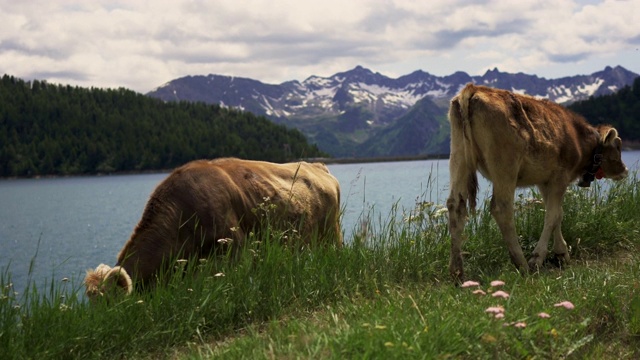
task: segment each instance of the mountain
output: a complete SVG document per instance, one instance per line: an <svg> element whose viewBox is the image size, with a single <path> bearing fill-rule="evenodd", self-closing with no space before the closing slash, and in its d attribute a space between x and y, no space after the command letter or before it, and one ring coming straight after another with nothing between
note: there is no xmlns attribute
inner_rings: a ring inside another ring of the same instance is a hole
<svg viewBox="0 0 640 360"><path fill-rule="evenodd" d="M322 150L336 156L388 156L399 153L416 155L424 152L441 151L447 146L432 144L442 133L429 133L429 129L441 129L449 125L441 122L446 113L449 100L468 82L506 89L549 99L558 103L567 104L594 96L610 94L632 83L638 75L619 66L587 75L580 75L555 79L548 79L522 73L505 73L493 68L480 76L472 76L462 72L440 77L420 70L394 79L358 66L353 69L326 77L312 76L303 81L289 81L278 85L266 84L252 79L217 75L199 76L189 76L173 80L146 94L167 101L196 101L218 104L266 116L275 122L298 128ZM418 118L427 114L430 118ZM419 102L426 97L429 101ZM393 141L393 135L400 138Z"/></svg>
<svg viewBox="0 0 640 360"><path fill-rule="evenodd" d="M594 124L599 124L606 123L615 127L623 140L623 145L627 147L640 148L640 76L634 80L633 85L622 88L613 94L593 97L588 100L575 102L568 106L568 108L582 115Z"/></svg>
<svg viewBox="0 0 640 360"><path fill-rule="evenodd" d="M424 97L420 100L406 113L389 126L380 130L362 144L357 147L357 153L364 153L370 156L387 156L400 157L404 156L445 154L449 153L450 126L445 112L428 97Z"/></svg>

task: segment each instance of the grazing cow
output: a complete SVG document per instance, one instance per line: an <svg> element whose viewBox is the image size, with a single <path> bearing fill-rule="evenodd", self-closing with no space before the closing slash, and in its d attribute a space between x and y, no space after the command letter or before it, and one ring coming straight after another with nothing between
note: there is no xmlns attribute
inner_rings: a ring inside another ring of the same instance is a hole
<svg viewBox="0 0 640 360"><path fill-rule="evenodd" d="M547 255L549 238L553 235L553 251L559 259L566 261L570 259L566 243L561 235L562 201L567 187L574 180L582 178L579 185L588 187L595 176L620 180L629 173L621 158L621 141L615 128L607 125L591 126L580 116L552 102L493 88L468 84L451 102L449 112L451 128L450 179L450 193L447 203L451 239L450 272L454 279L461 280L464 276L461 249L468 204L471 209L475 210L477 189L477 171L494 184L490 207L490 211L499 227L513 263L522 271L537 270ZM514 219L514 194L517 187L537 185L544 200L545 212L543 231L531 258L527 263L518 240Z"/></svg>
<svg viewBox="0 0 640 360"><path fill-rule="evenodd" d="M89 270L85 279L86 294L92 300L108 291L131 293L134 287L152 285L156 280L156 276L169 262L177 257L207 256L224 250L226 239L231 239L232 250L236 251L250 231L259 231L265 218L269 218L269 224L278 230L296 230L303 241L308 243L315 239L334 242L338 246L342 246L342 235L339 222L340 210L340 194L339 183L324 164L303 162L282 164L226 158L208 161L204 160L190 162L178 168L158 185L148 201L142 217L130 238L119 253L115 268L102 264L94 270Z"/></svg>

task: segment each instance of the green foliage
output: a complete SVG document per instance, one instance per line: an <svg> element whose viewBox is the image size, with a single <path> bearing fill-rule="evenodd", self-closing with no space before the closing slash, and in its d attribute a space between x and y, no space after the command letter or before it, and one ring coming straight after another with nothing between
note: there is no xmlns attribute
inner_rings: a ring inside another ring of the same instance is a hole
<svg viewBox="0 0 640 360"><path fill-rule="evenodd" d="M176 274L167 283L148 292L90 306L81 299L82 287L67 281L51 283L45 294L33 286L23 294L14 294L7 272L0 276L0 351L4 358L178 358L182 357L245 358L500 358L637 358L640 308L640 238L637 228L640 185L636 175L625 181L589 190L572 189L564 204L565 218L563 229L568 242L573 243L573 264L560 270L549 264L537 274L522 276L514 270L488 209L482 209L469 220L466 265L468 277L478 281L486 296L472 294L476 288L459 288L449 279L447 219L444 207L427 201L418 201L415 210L402 213L396 208L374 227L365 213L360 231L343 249L316 244L310 248L297 246L294 231L262 231L260 237L251 233L237 259L229 254L204 260L196 259L176 263ZM518 231L526 248L539 236L540 210L539 196L534 192L521 195L517 203ZM485 312L489 307L503 307L503 319ZM569 300L576 306L573 310L554 305ZM499 289L509 293L508 299L492 297ZM489 285L496 278L506 282L501 288ZM269 219L270 204L259 207ZM539 316L543 311L549 318Z"/></svg>
<svg viewBox="0 0 640 360"><path fill-rule="evenodd" d="M614 94L597 97L591 97L587 100L574 103L569 106L570 109L582 115L593 124L611 124L618 130L623 140L631 140L636 141L640 140L640 77L637 77L632 86L626 86Z"/></svg>
<svg viewBox="0 0 640 360"><path fill-rule="evenodd" d="M50 175L88 174L166 169L172 168L194 159L233 156L249 159L282 162L304 157L313 157L323 155L315 146L310 146L301 133L252 114L201 103L165 103L125 89L90 89L50 84L40 81L26 82L5 74L0 81L0 177Z"/></svg>

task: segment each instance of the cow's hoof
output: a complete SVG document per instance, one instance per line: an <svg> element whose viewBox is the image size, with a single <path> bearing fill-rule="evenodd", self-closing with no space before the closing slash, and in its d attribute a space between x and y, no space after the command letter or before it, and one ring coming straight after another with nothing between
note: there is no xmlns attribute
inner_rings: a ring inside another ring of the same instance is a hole
<svg viewBox="0 0 640 360"><path fill-rule="evenodd" d="M458 285L462 284L464 281L464 272L462 268L463 267L457 268L450 266L450 274L455 284Z"/></svg>
<svg viewBox="0 0 640 360"><path fill-rule="evenodd" d="M529 259L528 264L528 269L531 273L535 273L539 272L542 266L542 261L540 257L536 255L535 255Z"/></svg>
<svg viewBox="0 0 640 360"><path fill-rule="evenodd" d="M568 253L562 253L558 254L555 254L555 258L557 263L557 266L560 267L566 266L570 264L570 257Z"/></svg>
<svg viewBox="0 0 640 360"><path fill-rule="evenodd" d="M463 272L456 272L450 271L450 274L453 280L455 285L457 286L461 285L464 281L464 276Z"/></svg>
<svg viewBox="0 0 640 360"><path fill-rule="evenodd" d="M567 264L570 262L570 256L568 252L567 253L563 253L557 254L556 255L557 258L562 259L563 262Z"/></svg>
<svg viewBox="0 0 640 360"><path fill-rule="evenodd" d="M450 260L449 269L450 274L452 278L456 284L461 284L464 280L463 260L461 255L456 256L452 256Z"/></svg>

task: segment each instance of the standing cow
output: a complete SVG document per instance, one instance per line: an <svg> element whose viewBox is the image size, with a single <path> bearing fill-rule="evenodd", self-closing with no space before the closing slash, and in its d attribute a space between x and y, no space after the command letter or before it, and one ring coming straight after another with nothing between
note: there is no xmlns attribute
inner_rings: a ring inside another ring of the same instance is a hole
<svg viewBox="0 0 640 360"><path fill-rule="evenodd" d="M296 229L303 241L308 242L316 238L320 241L332 241L338 246L342 246L342 234L339 222L340 210L340 192L339 183L324 164L303 162L282 164L226 158L209 161L203 160L190 162L174 171L154 190L133 233L120 252L116 266L112 268L102 264L94 270L89 270L85 279L86 294L92 300L108 291L120 291L127 294L131 293L134 286L153 284L157 275L170 260L176 257L206 256L220 251L226 241L219 239L232 239L232 246L237 250L251 231L259 231L264 217L264 211L271 211L268 217L271 225L280 230Z"/></svg>
<svg viewBox="0 0 640 360"><path fill-rule="evenodd" d="M475 210L477 189L477 171L494 184L490 210L501 232L513 263L523 272L538 269L547 255L549 238L553 235L553 250L557 257L565 261L570 259L566 243L561 233L562 209L563 196L569 184L581 177L580 186L588 186L596 175L618 180L625 177L628 171L621 159L621 141L615 128L607 125L591 126L582 117L552 102L493 88L469 84L450 102L449 119L451 124L450 193L447 203L451 239L450 272L454 279L461 280L464 276L461 249L468 206ZM531 258L527 263L518 240L514 218L514 194L517 187L537 185L545 203L545 214L543 231Z"/></svg>

